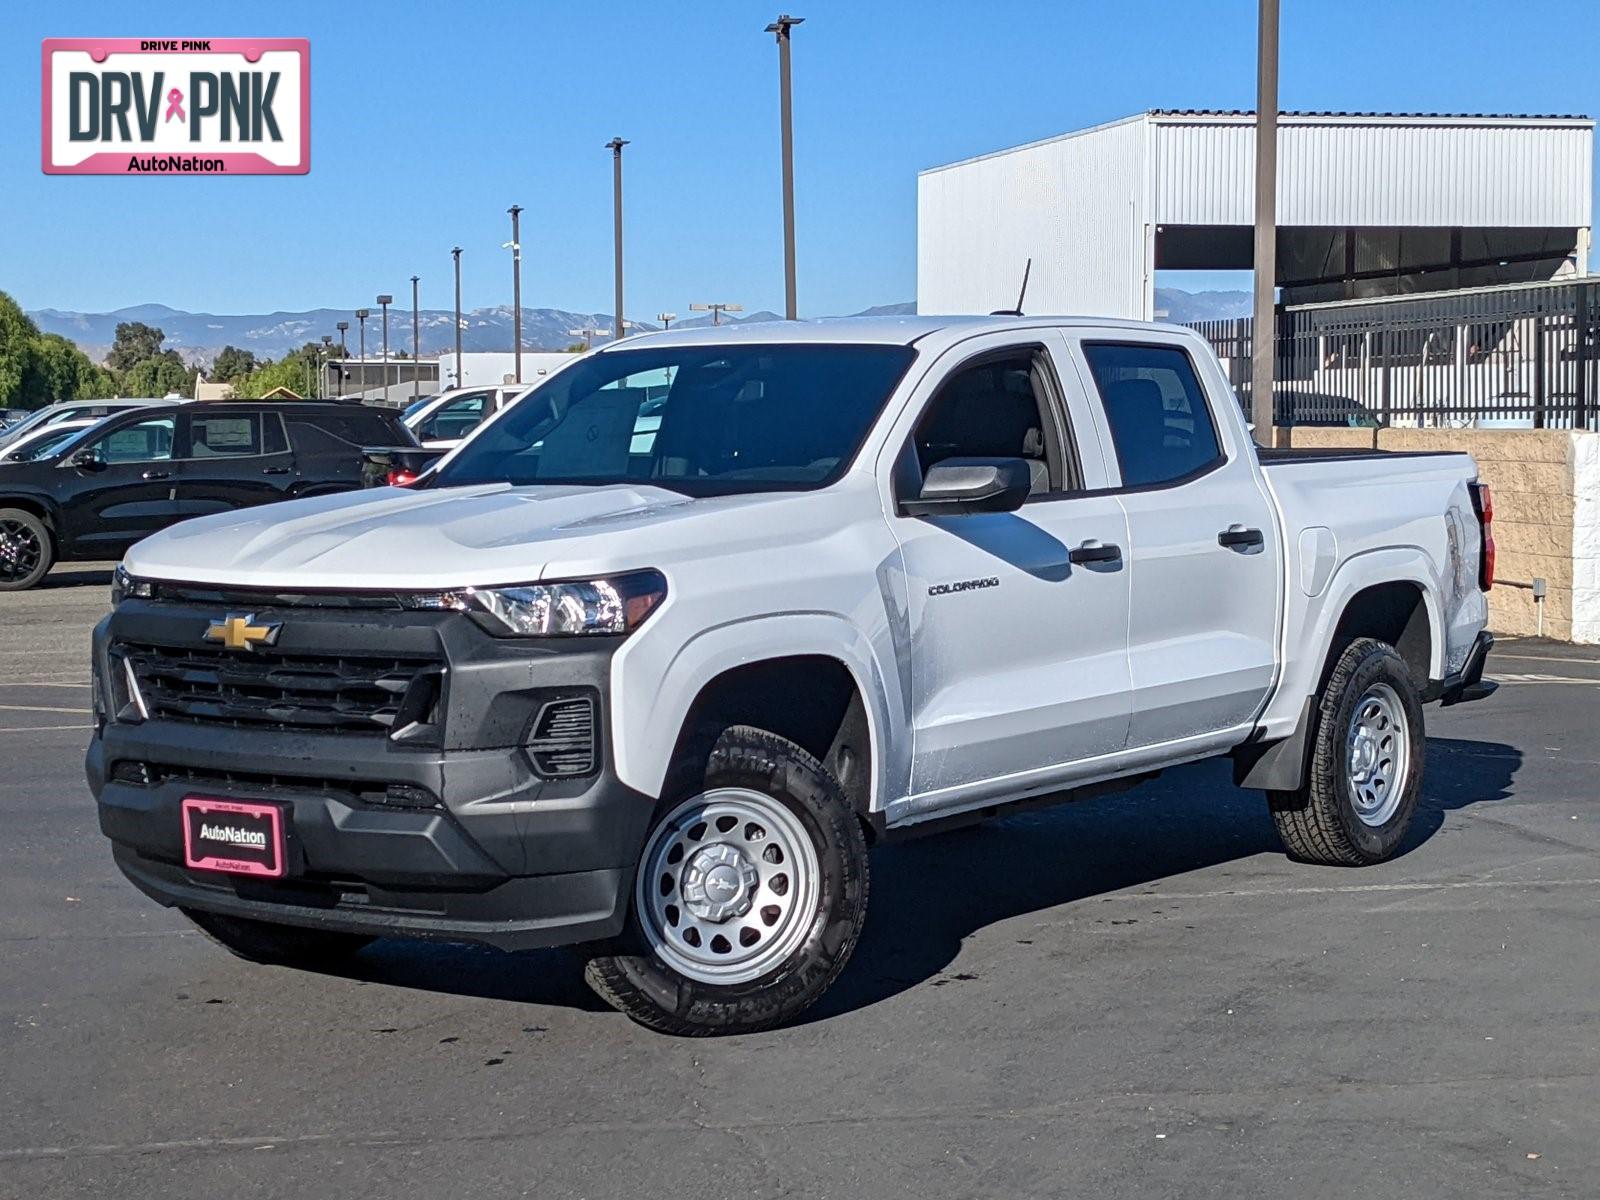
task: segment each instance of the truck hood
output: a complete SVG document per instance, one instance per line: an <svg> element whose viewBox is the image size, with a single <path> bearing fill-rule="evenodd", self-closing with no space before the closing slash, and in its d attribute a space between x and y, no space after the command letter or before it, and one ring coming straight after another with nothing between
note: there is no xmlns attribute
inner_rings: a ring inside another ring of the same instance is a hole
<svg viewBox="0 0 1600 1200"><path fill-rule="evenodd" d="M295 501L188 520L136 544L124 560L129 572L139 577L246 587L422 590L518 583L545 577L551 563L563 562L577 569L604 571L652 566L652 550L664 540L683 545L686 523L697 527L693 539L717 548L753 536L743 511L782 502L780 493L697 499L652 486L515 487L493 484L471 487L414 490L387 488Z"/></svg>

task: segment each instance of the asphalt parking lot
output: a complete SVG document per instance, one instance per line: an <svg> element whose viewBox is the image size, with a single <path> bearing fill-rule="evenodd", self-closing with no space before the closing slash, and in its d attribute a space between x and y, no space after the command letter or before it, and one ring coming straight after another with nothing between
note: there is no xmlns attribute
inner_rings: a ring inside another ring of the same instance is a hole
<svg viewBox="0 0 1600 1200"><path fill-rule="evenodd" d="M1488 703L1428 712L1430 738L1423 808L1406 854L1361 872L1297 866L1280 855L1262 798L1231 789L1225 763L1176 770L1137 791L878 850L868 931L843 981L800 1027L718 1042L669 1040L635 1027L587 993L572 955L379 942L342 976L239 963L122 881L98 832L80 763L88 733L87 632L106 606L106 569L68 568L40 590L0 601L0 1197L433 1196L1083 1196L1088 1197L1595 1196L1600 1165L1600 818L1600 654L1551 643L1503 643L1490 669L1506 685Z"/></svg>

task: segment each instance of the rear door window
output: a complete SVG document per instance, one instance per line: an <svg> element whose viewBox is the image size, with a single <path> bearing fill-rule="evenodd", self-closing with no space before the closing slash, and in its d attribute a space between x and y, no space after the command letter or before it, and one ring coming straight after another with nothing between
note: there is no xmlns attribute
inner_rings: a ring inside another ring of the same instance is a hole
<svg viewBox="0 0 1600 1200"><path fill-rule="evenodd" d="M246 457L262 454L260 419L256 414L236 414L195 414L191 416L191 457L197 459Z"/></svg>
<svg viewBox="0 0 1600 1200"><path fill-rule="evenodd" d="M1111 430L1123 487L1146 487L1174 483L1197 475L1224 460L1201 384L1187 353L1180 348L1162 345L1102 342L1082 346Z"/></svg>

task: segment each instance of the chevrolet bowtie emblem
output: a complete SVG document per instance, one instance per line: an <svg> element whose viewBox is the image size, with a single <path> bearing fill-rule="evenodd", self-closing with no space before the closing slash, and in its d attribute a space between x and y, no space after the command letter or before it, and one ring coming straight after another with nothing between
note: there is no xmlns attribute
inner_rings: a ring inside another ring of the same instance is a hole
<svg viewBox="0 0 1600 1200"><path fill-rule="evenodd" d="M255 614L229 614L224 620L212 623L207 629L204 636L207 641L220 642L227 649L239 651L251 651L258 645L275 645L282 628L281 623L265 624L255 624Z"/></svg>

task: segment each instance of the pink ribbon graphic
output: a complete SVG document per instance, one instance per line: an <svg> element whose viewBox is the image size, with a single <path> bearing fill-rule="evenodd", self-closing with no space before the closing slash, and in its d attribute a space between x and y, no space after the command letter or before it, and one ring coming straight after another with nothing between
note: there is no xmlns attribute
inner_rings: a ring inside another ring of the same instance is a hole
<svg viewBox="0 0 1600 1200"><path fill-rule="evenodd" d="M169 105L163 122L170 121L175 116L181 121L186 121L186 116L182 106L183 94L180 89L174 88L169 91L168 96Z"/></svg>

